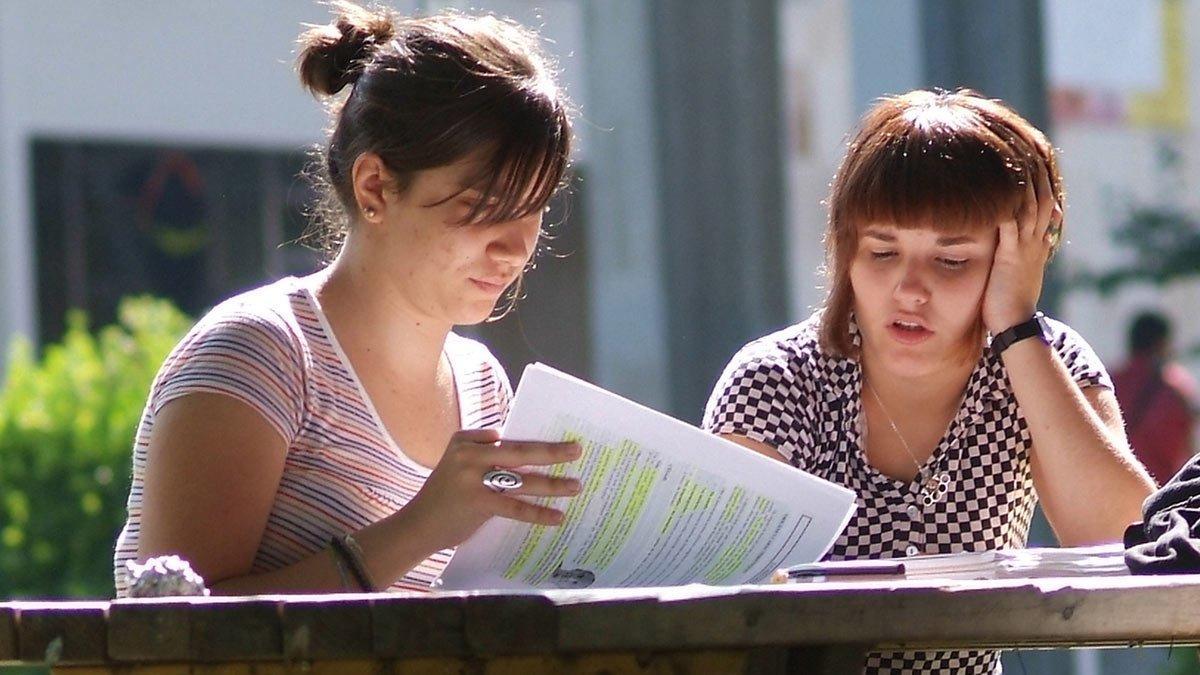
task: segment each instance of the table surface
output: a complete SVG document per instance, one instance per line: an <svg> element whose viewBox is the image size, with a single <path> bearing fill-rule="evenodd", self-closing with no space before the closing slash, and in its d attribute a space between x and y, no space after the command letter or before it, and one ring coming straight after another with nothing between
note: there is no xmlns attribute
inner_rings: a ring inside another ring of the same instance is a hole
<svg viewBox="0 0 1200 675"><path fill-rule="evenodd" d="M1046 578L1023 580L934 582L905 580L722 587L705 586L513 593L352 594L0 603L0 662L88 664L204 663L293 660L397 659L423 657L486 658L511 655L858 645L888 648L1200 645L1200 574L1144 577Z"/></svg>

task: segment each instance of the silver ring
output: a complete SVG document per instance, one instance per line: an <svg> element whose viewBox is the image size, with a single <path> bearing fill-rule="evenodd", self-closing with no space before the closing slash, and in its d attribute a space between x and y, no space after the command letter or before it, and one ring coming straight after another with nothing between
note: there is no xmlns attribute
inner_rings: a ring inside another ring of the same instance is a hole
<svg viewBox="0 0 1200 675"><path fill-rule="evenodd" d="M482 483L486 487L498 493L502 493L520 488L523 484L523 480L521 475L513 471L500 469L496 469L486 472L483 476Z"/></svg>

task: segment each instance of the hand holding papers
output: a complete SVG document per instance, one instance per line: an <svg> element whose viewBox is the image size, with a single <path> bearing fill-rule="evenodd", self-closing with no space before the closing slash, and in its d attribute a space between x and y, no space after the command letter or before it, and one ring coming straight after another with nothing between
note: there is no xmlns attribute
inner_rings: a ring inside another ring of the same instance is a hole
<svg viewBox="0 0 1200 675"><path fill-rule="evenodd" d="M441 577L442 589L507 589L657 586L703 583L720 585L765 582L776 568L819 560L844 528L854 508L855 496L851 491L751 451L550 368L539 364L527 367L519 385L503 436L514 440L577 441L585 448L580 461L554 467L555 475L578 477L584 489L577 497L537 500L565 510L565 521L556 528L493 518L459 548Z"/></svg>

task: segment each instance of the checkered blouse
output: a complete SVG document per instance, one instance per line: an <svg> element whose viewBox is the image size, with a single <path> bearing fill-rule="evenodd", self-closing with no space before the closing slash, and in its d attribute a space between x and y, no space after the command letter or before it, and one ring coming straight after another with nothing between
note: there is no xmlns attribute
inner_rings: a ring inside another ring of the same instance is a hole
<svg viewBox="0 0 1200 675"><path fill-rule="evenodd" d="M1025 547L1036 500L1029 459L1030 435L999 357L987 347L970 377L962 405L939 444L922 469L925 476L945 472L951 480L944 499L927 507L922 501L920 481L902 482L882 474L868 463L862 450L862 371L857 361L824 354L818 343L819 312L803 322L749 343L734 356L715 388L706 408L704 427L715 433L741 435L771 445L793 465L858 492L858 510L826 558L831 560L893 557ZM867 673L998 673L1001 667L998 651L925 651L872 653L867 660ZM1062 323L1051 321L1054 348L1080 387L1112 386L1108 374L1093 350L1077 333Z"/></svg>

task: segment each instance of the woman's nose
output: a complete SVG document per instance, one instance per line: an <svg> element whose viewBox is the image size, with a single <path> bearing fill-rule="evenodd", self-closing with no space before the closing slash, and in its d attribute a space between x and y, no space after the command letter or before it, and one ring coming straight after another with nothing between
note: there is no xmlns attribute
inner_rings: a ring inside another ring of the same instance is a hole
<svg viewBox="0 0 1200 675"><path fill-rule="evenodd" d="M524 218L491 226L495 233L495 237L489 244L489 254L493 257L515 267L523 267L533 254L540 233L542 221L541 211Z"/></svg>
<svg viewBox="0 0 1200 675"><path fill-rule="evenodd" d="M894 297L903 304L910 305L923 305L929 300L929 290L917 265L909 263L902 268L901 275L894 290Z"/></svg>

